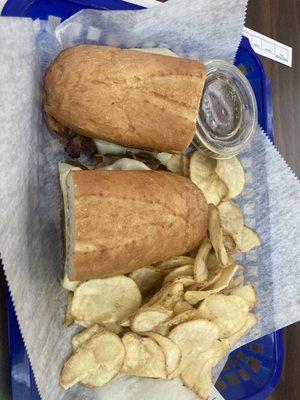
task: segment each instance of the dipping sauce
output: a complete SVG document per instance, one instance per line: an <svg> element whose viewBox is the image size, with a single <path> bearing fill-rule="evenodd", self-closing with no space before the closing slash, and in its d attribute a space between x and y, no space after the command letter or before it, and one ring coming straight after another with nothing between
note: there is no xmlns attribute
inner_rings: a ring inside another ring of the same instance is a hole
<svg viewBox="0 0 300 400"><path fill-rule="evenodd" d="M251 142L257 127L257 107L254 93L249 82L239 69L232 65L231 63L219 60L214 60L206 63L207 71L207 76L196 125L196 134L194 138L193 143L199 150L214 158L220 158L224 159L233 157L241 151Z"/></svg>

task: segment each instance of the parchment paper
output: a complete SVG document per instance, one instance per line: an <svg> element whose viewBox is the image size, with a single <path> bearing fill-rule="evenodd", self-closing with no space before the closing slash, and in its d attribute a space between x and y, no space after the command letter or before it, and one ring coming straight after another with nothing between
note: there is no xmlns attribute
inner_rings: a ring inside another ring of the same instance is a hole
<svg viewBox="0 0 300 400"><path fill-rule="evenodd" d="M53 24L41 23L23 19L0 18L0 106L1 146L0 173L0 249L6 275L13 298L18 318L42 399L52 400L69 399L133 400L140 399L191 399L195 396L182 386L180 382L120 377L100 390L93 391L77 386L65 393L58 384L61 365L70 352L70 339L77 328L62 329L67 293L60 288L59 279L62 274L60 225L61 199L58 182L57 162L65 159L63 146L45 129L42 117L41 100L41 73L62 48L77 43L88 42L142 47L165 46L182 55L205 59L214 57L232 59L239 43L245 13L246 1L232 0L216 0L212 2L196 0L169 0L168 3L149 10L132 13L116 12L82 12L53 31ZM260 301L257 310L261 321L244 341L249 341L299 320L300 314L300 294L298 290L300 254L300 184L262 131L259 129L250 149L241 156L246 169L247 185L239 201L246 216L246 222L257 229L262 239L262 246L246 255L242 261L246 267L246 278L258 287Z"/></svg>

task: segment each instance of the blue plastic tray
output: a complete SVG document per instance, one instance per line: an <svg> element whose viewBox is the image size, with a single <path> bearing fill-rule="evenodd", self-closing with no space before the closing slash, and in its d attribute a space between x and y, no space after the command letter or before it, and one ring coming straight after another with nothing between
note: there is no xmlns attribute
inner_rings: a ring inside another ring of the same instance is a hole
<svg viewBox="0 0 300 400"><path fill-rule="evenodd" d="M277 385L282 371L284 350L282 332L278 331L244 346L230 354L228 361L221 374L216 386L226 400L262 400L267 398ZM143 8L120 0L75 0L71 1L65 0L8 0L2 12L3 16L17 16L46 19L50 15L60 17L62 21L83 8L89 8L119 10L135 10ZM38 400L39 396L16 318L11 298L7 290L8 327L12 390L13 400ZM259 123L271 141L274 141L271 85L265 74L263 67L259 59L252 49L247 38L243 38L237 53L235 63L246 75L254 91L257 102Z"/></svg>

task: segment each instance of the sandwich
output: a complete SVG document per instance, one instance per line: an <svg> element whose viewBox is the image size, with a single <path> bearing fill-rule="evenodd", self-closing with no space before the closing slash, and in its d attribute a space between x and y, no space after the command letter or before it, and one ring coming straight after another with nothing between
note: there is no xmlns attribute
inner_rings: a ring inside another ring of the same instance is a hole
<svg viewBox="0 0 300 400"><path fill-rule="evenodd" d="M171 257L186 254L199 246L207 231L208 217L208 208L207 203L200 189L187 178L169 172L153 171L78 170L78 168L65 172L61 171L61 184L64 198L65 232L65 269L70 281L79 281L102 278L128 273L143 266L155 264Z"/></svg>
<svg viewBox="0 0 300 400"><path fill-rule="evenodd" d="M199 61L174 57L170 55L152 54L134 50L124 50L107 46L81 45L64 50L50 66L45 74L44 85L44 112L48 128L68 144L71 154L79 157L81 148L93 155L98 153L97 146L98 142L111 143L125 147L160 152L179 153L186 149L192 141L196 127L196 120L205 79L205 65Z"/></svg>

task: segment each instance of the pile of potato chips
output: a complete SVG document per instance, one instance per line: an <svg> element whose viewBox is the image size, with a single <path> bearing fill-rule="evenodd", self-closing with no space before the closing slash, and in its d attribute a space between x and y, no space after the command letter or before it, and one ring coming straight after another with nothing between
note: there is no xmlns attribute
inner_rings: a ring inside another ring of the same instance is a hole
<svg viewBox="0 0 300 400"><path fill-rule="evenodd" d="M212 160L195 151L189 160L183 156L163 157L173 172L188 176L203 192L209 204L209 222L207 235L197 250L190 254L172 258L161 263L138 269L125 276L71 283L66 281L64 285L70 290L65 326L77 324L86 328L72 338L73 353L64 366L61 375L61 386L67 389L78 383L91 387L100 387L112 380L119 373L148 378L172 379L177 377L201 399L208 399L212 383L212 369L258 321L252 310L256 303L256 293L252 285L240 286L243 282L242 266L235 264L236 253L248 251L261 243L258 235L250 228L245 226L242 212L232 200L242 192L245 181L243 168L236 157L229 160Z"/></svg>

